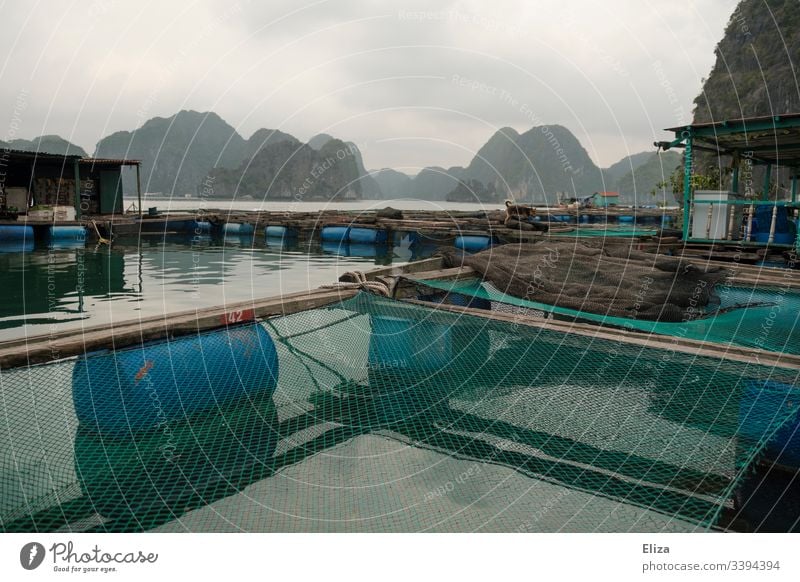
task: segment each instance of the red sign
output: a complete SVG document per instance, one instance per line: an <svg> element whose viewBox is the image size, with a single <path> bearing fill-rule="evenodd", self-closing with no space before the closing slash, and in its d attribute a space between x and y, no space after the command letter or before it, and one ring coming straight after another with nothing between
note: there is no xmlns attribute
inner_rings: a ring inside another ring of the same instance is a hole
<svg viewBox="0 0 800 582"><path fill-rule="evenodd" d="M227 325L231 325L243 322L254 320L255 318L254 310L252 309L236 310L225 313L220 317L222 324Z"/></svg>

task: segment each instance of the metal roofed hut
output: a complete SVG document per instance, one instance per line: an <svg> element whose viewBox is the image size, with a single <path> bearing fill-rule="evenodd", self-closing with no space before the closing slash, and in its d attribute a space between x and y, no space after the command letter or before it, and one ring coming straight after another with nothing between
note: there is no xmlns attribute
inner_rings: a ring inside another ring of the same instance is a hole
<svg viewBox="0 0 800 582"><path fill-rule="evenodd" d="M800 206L797 199L798 175L800 168L800 113L775 116L767 116L696 124L666 129L676 135L672 142L656 142L655 145L664 150L676 147L684 147L683 214L683 238L684 242L709 243L733 241L746 246L800 249L800 238L795 220ZM730 190L696 190L694 186L696 171L694 156L695 150L708 153L720 159L729 159L731 172ZM776 169L789 169L792 188L788 199L780 199L779 193L771 188ZM751 165L764 167L763 187L759 196L751 187L742 188L744 173Z"/></svg>

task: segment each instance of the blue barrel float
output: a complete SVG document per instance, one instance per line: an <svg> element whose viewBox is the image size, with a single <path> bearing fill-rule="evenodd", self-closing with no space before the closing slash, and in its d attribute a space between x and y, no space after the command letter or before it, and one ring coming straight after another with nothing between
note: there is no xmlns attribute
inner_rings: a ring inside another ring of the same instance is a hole
<svg viewBox="0 0 800 582"><path fill-rule="evenodd" d="M387 232L381 229L366 228L360 227L351 227L349 231L348 239L351 243L362 244L386 244L388 239Z"/></svg>
<svg viewBox="0 0 800 582"><path fill-rule="evenodd" d="M257 322L219 330L150 343L133 348L89 354L77 361L72 374L73 400L77 417L82 424L101 434L121 436L156 428L172 421L186 418L196 412L216 407L223 403L252 393L274 390L278 376L278 361L276 349L270 336Z"/></svg>
<svg viewBox="0 0 800 582"><path fill-rule="evenodd" d="M492 243L491 237L487 236L477 236L467 235L465 236L458 236L455 240L455 246L456 248L470 252L476 252L484 250L490 247Z"/></svg>
<svg viewBox="0 0 800 582"><path fill-rule="evenodd" d="M193 234L200 235L208 235L211 231L211 223L207 221L203 221L195 220L192 231L193 231Z"/></svg>
<svg viewBox="0 0 800 582"><path fill-rule="evenodd" d="M254 232L254 225L247 223L225 223L222 228L223 236L251 236Z"/></svg>
<svg viewBox="0 0 800 582"><path fill-rule="evenodd" d="M321 229L320 237L323 242L345 242L349 240L350 226L326 226Z"/></svg>
<svg viewBox="0 0 800 582"><path fill-rule="evenodd" d="M297 238L298 234L297 229L291 228L285 226L275 225L269 225L265 227L265 236L269 238Z"/></svg>
<svg viewBox="0 0 800 582"><path fill-rule="evenodd" d="M629 215L619 215L618 218L618 222L621 224L631 224L635 222L635 216Z"/></svg>
<svg viewBox="0 0 800 582"><path fill-rule="evenodd" d="M0 242L11 241L18 241L29 240L33 241L34 237L34 230L32 226L20 225L0 225Z"/></svg>
<svg viewBox="0 0 800 582"><path fill-rule="evenodd" d="M80 248L84 246L86 241L87 231L83 226L49 226L46 237L50 248L59 249L69 249Z"/></svg>

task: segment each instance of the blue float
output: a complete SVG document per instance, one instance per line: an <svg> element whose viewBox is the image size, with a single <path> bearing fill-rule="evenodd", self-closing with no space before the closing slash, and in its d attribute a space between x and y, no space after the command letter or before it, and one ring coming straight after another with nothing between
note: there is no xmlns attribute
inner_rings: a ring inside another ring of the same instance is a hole
<svg viewBox="0 0 800 582"><path fill-rule="evenodd" d="M81 226L50 226L47 231L47 236L50 241L77 241L84 242L86 239L86 229Z"/></svg>
<svg viewBox="0 0 800 582"><path fill-rule="evenodd" d="M347 241L349 238L350 226L326 226L322 228L320 236L322 241L331 242L340 242Z"/></svg>
<svg viewBox="0 0 800 582"><path fill-rule="evenodd" d="M476 252L484 250L490 247L492 243L491 237L487 236L458 236L455 240L455 247L470 252Z"/></svg>
<svg viewBox="0 0 800 582"><path fill-rule="evenodd" d="M211 231L211 223L207 221L199 221L195 220L192 230L194 234L199 235L208 235Z"/></svg>
<svg viewBox="0 0 800 582"><path fill-rule="evenodd" d="M618 222L620 223L624 223L629 224L634 223L635 219L635 217L630 215L619 215L618 218Z"/></svg>
<svg viewBox="0 0 800 582"><path fill-rule="evenodd" d="M34 236L34 231L32 226L20 225L0 225L0 241L14 241L33 240Z"/></svg>
<svg viewBox="0 0 800 582"><path fill-rule="evenodd" d="M297 238L298 234L297 229L276 225L270 225L265 227L265 236L271 238Z"/></svg>
<svg viewBox="0 0 800 582"><path fill-rule="evenodd" d="M225 223L222 228L223 234L226 236L248 236L254 234L254 227L252 224L242 223Z"/></svg>
<svg viewBox="0 0 800 582"><path fill-rule="evenodd" d="M73 400L77 417L82 424L103 435L125 436L142 431L165 426L172 421L186 418L196 412L213 408L239 397L274 389L278 376L278 361L276 349L270 336L257 322L221 330L150 343L134 348L91 354L79 359L73 368L72 379Z"/></svg>
<svg viewBox="0 0 800 582"><path fill-rule="evenodd" d="M772 437L766 447L765 454L767 458L782 465L796 469L800 467L800 420L797 415L800 408L800 388L794 386L772 381L748 381L740 404L739 419L739 435L756 442L768 436L774 427L775 423L783 419L790 419Z"/></svg>
<svg viewBox="0 0 800 582"><path fill-rule="evenodd" d="M358 227L351 227L349 232L348 239L351 243L364 244L385 244L388 239L386 230Z"/></svg>

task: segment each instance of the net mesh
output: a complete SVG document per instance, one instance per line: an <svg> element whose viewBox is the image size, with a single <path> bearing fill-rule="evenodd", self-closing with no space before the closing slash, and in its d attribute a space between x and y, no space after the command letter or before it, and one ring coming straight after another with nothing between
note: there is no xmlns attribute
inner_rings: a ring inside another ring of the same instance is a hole
<svg viewBox="0 0 800 582"><path fill-rule="evenodd" d="M241 363L238 329L202 333L196 367L210 371L193 375L186 366L159 378L160 358L184 357L183 346L169 341L114 353L114 365L98 365L109 354L1 371L2 415L0 478L0 527L4 531L688 531L726 527L743 479L775 433L796 420L796 411L783 400L762 407L754 396L767 384L791 390L798 384L798 371L701 357L437 310L361 293L346 302L263 321L255 326L260 348L247 352L257 363ZM89 369L96 403L105 389L129 407L130 392L150 377L163 411L150 426L109 424L87 401L80 376ZM221 345L220 362L211 361L215 343ZM232 361L239 373L219 373ZM258 362L273 368L266 374Z"/></svg>
<svg viewBox="0 0 800 582"><path fill-rule="evenodd" d="M520 298L503 292L492 283L475 278L465 278L456 280L447 279L416 281L419 297L439 302L444 300L461 305L474 304L498 311L515 312L561 319L592 322L603 325L649 333L715 343L734 345L790 354L800 354L800 344L797 340L797 331L800 327L800 295L785 288L717 286L716 303L707 306L702 317L680 322L653 321L593 313Z"/></svg>
<svg viewBox="0 0 800 582"><path fill-rule="evenodd" d="M559 307L609 316L656 321L681 322L702 317L705 308L715 297L715 286L727 276L725 271L717 267L695 264L687 260L634 250L630 247L606 243L602 240L586 242L549 242L545 244L509 244L491 248L473 255L464 254L454 249L442 252L448 266L469 266L481 277L512 296Z"/></svg>

